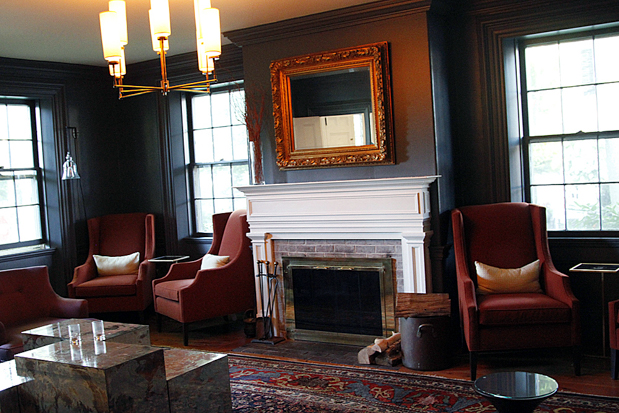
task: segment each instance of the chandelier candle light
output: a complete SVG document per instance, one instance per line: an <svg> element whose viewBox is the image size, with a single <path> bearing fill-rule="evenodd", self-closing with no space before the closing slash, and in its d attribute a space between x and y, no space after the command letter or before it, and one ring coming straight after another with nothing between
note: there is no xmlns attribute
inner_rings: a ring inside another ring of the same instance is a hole
<svg viewBox="0 0 619 413"><path fill-rule="evenodd" d="M169 39L171 32L169 5L168 0L151 0L151 8L149 12L150 26L153 49L160 55L161 73L160 86L140 86L123 84L123 78L126 73L125 47L128 43L126 12L126 2L122 0L110 0L109 5L109 11L99 13L103 51L104 58L108 61L110 74L114 79L114 87L119 89L119 98L134 96L152 92L159 91L164 95L173 90L180 91L209 92L209 84L217 81L214 72L214 60L219 58L221 54L221 42L219 10L211 7L211 0L194 0L198 62L199 69L207 78L202 81L171 86L167 78L166 52L169 48Z"/></svg>

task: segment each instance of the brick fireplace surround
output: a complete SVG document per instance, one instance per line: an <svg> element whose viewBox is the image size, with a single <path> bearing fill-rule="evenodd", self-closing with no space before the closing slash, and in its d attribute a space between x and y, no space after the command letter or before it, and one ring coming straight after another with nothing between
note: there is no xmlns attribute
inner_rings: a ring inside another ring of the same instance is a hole
<svg viewBox="0 0 619 413"><path fill-rule="evenodd" d="M282 257L369 258L394 258L398 292L432 292L428 246L431 234L429 186L438 176L416 177L278 184L245 186L237 188L246 195L250 231L247 237L251 238L255 260L266 260L280 264L278 271L280 282L274 313L274 322L277 335L285 336L285 310L284 289L281 271Z"/></svg>

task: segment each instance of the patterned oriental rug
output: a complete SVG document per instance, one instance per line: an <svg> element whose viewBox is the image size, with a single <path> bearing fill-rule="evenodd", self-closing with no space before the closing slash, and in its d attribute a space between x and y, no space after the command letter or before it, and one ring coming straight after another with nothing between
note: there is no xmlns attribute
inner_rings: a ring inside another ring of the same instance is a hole
<svg viewBox="0 0 619 413"><path fill-rule="evenodd" d="M231 383L234 412L304 413L401 412L431 412L467 413L495 412L494 406L474 392L471 381L455 380L371 368L338 366L230 355L229 359ZM571 393L558 392L539 406L534 413L550 412L557 413L619 413L619 399L587 396Z"/></svg>

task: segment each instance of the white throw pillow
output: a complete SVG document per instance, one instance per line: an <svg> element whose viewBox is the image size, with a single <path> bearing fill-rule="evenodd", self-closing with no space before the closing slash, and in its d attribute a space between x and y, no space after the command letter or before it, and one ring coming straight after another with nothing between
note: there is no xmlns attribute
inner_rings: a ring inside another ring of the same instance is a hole
<svg viewBox="0 0 619 413"><path fill-rule="evenodd" d="M207 269L211 269L220 267L228 263L230 258L229 256L221 256L206 254L203 258L201 264L201 270Z"/></svg>
<svg viewBox="0 0 619 413"><path fill-rule="evenodd" d="M139 251L131 254L123 256L112 256L92 255L97 268L98 275L102 276L117 275L137 274L140 262L139 257Z"/></svg>
<svg viewBox="0 0 619 413"><path fill-rule="evenodd" d="M520 268L510 269L503 269L491 266L475 261L478 285L477 292L479 294L512 293L524 293L526 292L539 293L543 292L539 282L539 275L540 269L539 260L535 261Z"/></svg>

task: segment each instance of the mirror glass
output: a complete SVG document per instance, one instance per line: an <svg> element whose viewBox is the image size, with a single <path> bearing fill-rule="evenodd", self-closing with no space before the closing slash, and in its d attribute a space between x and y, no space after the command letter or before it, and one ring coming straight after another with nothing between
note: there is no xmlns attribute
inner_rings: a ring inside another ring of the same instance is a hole
<svg viewBox="0 0 619 413"><path fill-rule="evenodd" d="M274 61L271 67L278 164L281 169L338 166L350 166L371 163L394 164L393 141L391 134L390 87L387 54L387 43L375 44Z"/></svg>
<svg viewBox="0 0 619 413"><path fill-rule="evenodd" d="M373 124L373 114L372 95L369 66L323 73L319 75L307 75L291 76L290 82L293 124L294 148L298 150L353 146L376 145L376 134Z"/></svg>

